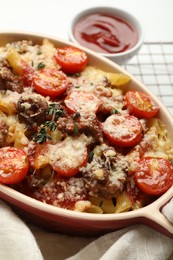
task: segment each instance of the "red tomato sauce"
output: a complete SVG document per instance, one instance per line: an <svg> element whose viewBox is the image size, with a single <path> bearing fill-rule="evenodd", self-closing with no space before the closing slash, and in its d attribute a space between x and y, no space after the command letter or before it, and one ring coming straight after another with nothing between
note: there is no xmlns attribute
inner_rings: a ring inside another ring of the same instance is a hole
<svg viewBox="0 0 173 260"><path fill-rule="evenodd" d="M80 44L97 52L104 53L117 53L125 51L131 48L136 44L138 39L138 35L136 31L130 24L123 20L117 17L106 14L100 13L96 13L85 16L78 21L74 27L74 31L73 32L76 39Z"/></svg>

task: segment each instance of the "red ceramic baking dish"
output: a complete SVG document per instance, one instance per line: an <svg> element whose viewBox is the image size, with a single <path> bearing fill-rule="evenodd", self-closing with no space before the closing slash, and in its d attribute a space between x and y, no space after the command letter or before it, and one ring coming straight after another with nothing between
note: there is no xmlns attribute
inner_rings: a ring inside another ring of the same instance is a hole
<svg viewBox="0 0 173 260"><path fill-rule="evenodd" d="M43 203L27 196L7 186L0 184L0 198L7 202L22 216L26 218L31 222L35 223L56 232L61 232L74 235L91 236L99 235L135 224L145 224L170 237L173 238L173 224L170 223L161 212L162 207L168 203L173 196L173 186L155 201L147 206L130 212L105 214L85 213L67 210ZM172 117L160 101L140 82L117 65L111 61L98 55L91 51L81 47L81 49L85 50L88 56L90 64L98 67L106 71L113 72L123 73L131 77L131 82L128 87L128 88L136 90L142 91L149 94L160 107L159 115L158 116L166 126L172 143L173 143L173 137L172 133L173 129L173 119ZM7 43L24 39L31 40L35 43L41 43L44 37L50 39L58 48L67 45L75 45L69 42L45 35L41 35L21 32L22 33L12 32L0 32L0 47Z"/></svg>

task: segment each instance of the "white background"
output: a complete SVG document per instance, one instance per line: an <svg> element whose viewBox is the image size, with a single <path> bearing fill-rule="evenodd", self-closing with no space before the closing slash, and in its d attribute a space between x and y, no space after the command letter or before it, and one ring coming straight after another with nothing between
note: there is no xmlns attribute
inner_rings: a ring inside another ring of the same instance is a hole
<svg viewBox="0 0 173 260"><path fill-rule="evenodd" d="M74 14L81 10L89 7L102 5L103 6L111 6L121 8L130 12L140 20L145 30L145 41L173 41L173 0L97 0L24 0L0 0L0 31L11 30L16 30L42 33L58 37L59 38L68 39L68 28L70 21Z"/></svg>

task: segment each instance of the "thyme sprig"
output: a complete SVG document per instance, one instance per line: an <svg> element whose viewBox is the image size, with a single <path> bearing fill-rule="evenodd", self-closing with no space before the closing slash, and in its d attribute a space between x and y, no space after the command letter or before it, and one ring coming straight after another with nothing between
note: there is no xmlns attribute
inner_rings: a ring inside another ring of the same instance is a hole
<svg viewBox="0 0 173 260"><path fill-rule="evenodd" d="M41 144L47 141L47 140L51 140L51 138L49 134L48 134L46 129L44 127L40 127L39 131L34 138L33 141L38 143Z"/></svg>
<svg viewBox="0 0 173 260"><path fill-rule="evenodd" d="M62 108L61 109L57 103L51 103L49 106L47 113L47 115L52 115L52 120L53 122L56 118L57 119L62 116L64 112Z"/></svg>
<svg viewBox="0 0 173 260"><path fill-rule="evenodd" d="M45 122L41 125L50 129L50 131L55 131L56 129L56 123L53 121L47 121Z"/></svg>
<svg viewBox="0 0 173 260"><path fill-rule="evenodd" d="M51 115L52 117L51 121L45 121L40 127L38 132L33 139L33 141L38 143L41 144L47 141L52 139L50 135L47 133L50 132L55 131L57 126L55 120L56 120L61 116L64 114L63 109L59 107L60 106L56 103L51 103L47 111L47 115Z"/></svg>

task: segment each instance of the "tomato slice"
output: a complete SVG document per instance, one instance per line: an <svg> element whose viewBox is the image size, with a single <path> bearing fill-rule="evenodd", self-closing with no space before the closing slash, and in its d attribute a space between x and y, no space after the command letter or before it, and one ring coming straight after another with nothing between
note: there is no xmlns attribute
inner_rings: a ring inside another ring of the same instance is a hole
<svg viewBox="0 0 173 260"><path fill-rule="evenodd" d="M94 93L83 91L74 91L66 97L64 101L65 104L69 112L73 114L79 112L79 113L87 115L92 113L96 113L101 103L100 99L93 94Z"/></svg>
<svg viewBox="0 0 173 260"><path fill-rule="evenodd" d="M69 73L73 74L74 73L78 73L82 71L86 66L88 62L88 58L85 52L75 47L66 47L62 48L58 48L57 50L57 53L55 54L55 58L57 62L65 73Z"/></svg>
<svg viewBox="0 0 173 260"><path fill-rule="evenodd" d="M23 180L27 173L29 168L29 164L27 156L25 152L21 149L16 148L12 147L2 147L4 148L0 148L0 182L6 184L14 184L19 182L22 180Z"/></svg>
<svg viewBox="0 0 173 260"><path fill-rule="evenodd" d="M125 100L127 108L131 114L132 114L139 118L150 118L154 116L155 116L159 109L158 107L151 98L148 94L142 92L134 91L128 91L125 95Z"/></svg>
<svg viewBox="0 0 173 260"><path fill-rule="evenodd" d="M81 142L80 138L78 138L68 137L63 141L53 146L52 147L51 155L52 154L50 161L50 164L54 170L55 171L59 174L63 176L67 176L68 177L76 175L79 171L79 167L85 166L88 160L88 154L86 144Z"/></svg>
<svg viewBox="0 0 173 260"><path fill-rule="evenodd" d="M76 113L78 112L84 115L84 114L87 115L92 113L96 113L101 103L100 99L96 97L93 93L84 91L74 91L66 97L64 101L67 108L70 113Z"/></svg>
<svg viewBox="0 0 173 260"><path fill-rule="evenodd" d="M74 137L70 136L63 140L64 141L59 142L54 145L49 143L42 144L38 144L36 145L34 153L29 157L31 166L35 169L39 169L46 166L47 165L51 165L54 171L58 173L60 175L68 177L76 175L79 171L79 168L86 165L88 158L87 144L84 142L86 141L81 138L83 137Z"/></svg>
<svg viewBox="0 0 173 260"><path fill-rule="evenodd" d="M33 85L36 90L38 93L43 95L44 96L56 97L60 95L66 90L68 83L68 79L66 75L64 73L53 68L44 68L46 69L42 69L35 72L33 76Z"/></svg>
<svg viewBox="0 0 173 260"><path fill-rule="evenodd" d="M102 124L103 128L103 131L109 141L113 144L122 147L130 147L136 145L139 141L142 135L142 126L141 124L137 118L131 115L123 114L116 114L108 117L104 123Z"/></svg>
<svg viewBox="0 0 173 260"><path fill-rule="evenodd" d="M173 183L173 168L171 164L168 160L161 158L152 158L148 157L139 160L137 167L134 174L135 181L138 187L144 192L151 195L160 195L162 194L170 188Z"/></svg>

